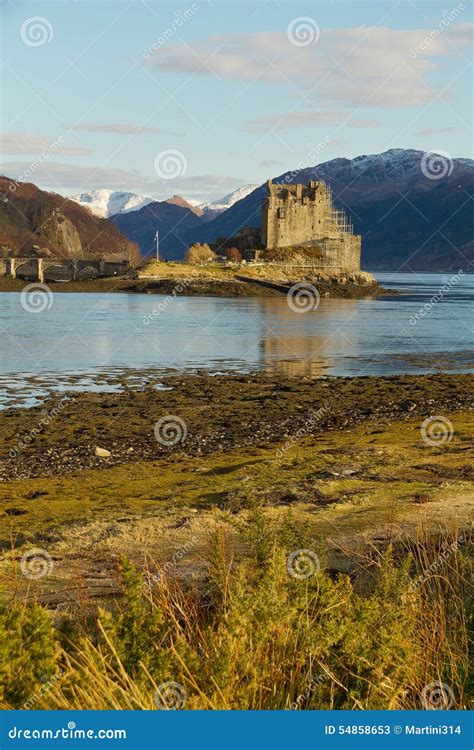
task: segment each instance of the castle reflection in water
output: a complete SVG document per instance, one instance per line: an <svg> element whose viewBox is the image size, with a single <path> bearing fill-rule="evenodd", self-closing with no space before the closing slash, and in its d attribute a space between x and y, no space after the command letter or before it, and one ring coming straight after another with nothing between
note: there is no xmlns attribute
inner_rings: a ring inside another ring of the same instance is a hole
<svg viewBox="0 0 474 750"><path fill-rule="evenodd" d="M352 325L349 329L345 324L358 316L358 304L356 300L322 300L318 308L307 312L297 313L290 309L287 304L276 305L273 298L264 298L259 301L263 313L268 306L268 316L271 321L271 328L265 325L266 314L261 315L262 332L259 345L260 359L266 369L285 376L305 376L313 378L327 374L334 356L343 350L346 358L356 357L359 350L359 333ZM334 315L338 307L340 315Z"/></svg>

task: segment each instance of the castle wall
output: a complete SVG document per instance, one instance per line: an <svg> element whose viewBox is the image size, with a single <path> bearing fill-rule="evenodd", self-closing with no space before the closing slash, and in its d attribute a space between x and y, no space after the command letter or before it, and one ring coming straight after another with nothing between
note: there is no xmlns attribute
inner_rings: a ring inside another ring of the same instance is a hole
<svg viewBox="0 0 474 750"><path fill-rule="evenodd" d="M313 244L314 240L324 236L325 222L325 213L328 207L326 197L322 191L316 191L314 196L306 196L299 199L290 194L287 198L282 198L272 195L268 197L264 206L264 232L263 243L265 247L285 247L295 245Z"/></svg>
<svg viewBox="0 0 474 750"><path fill-rule="evenodd" d="M336 210L333 205L331 192L324 183L312 181L308 186L300 185L286 185L274 184L268 181L268 195L262 205L262 223L261 240L264 248L318 247L322 251L317 263L320 268L354 272L360 271L361 237L353 234L351 225L347 221L344 212Z"/></svg>
<svg viewBox="0 0 474 750"><path fill-rule="evenodd" d="M323 251L322 257L318 259L318 266L323 270L354 272L360 272L361 250L361 239L360 235L355 235L345 234L338 238L323 240L321 244Z"/></svg>

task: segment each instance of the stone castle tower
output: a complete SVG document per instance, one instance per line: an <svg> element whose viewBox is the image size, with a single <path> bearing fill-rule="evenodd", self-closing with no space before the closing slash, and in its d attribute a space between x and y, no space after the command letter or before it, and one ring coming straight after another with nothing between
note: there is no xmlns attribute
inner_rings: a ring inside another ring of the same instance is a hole
<svg viewBox="0 0 474 750"><path fill-rule="evenodd" d="M261 241L265 249L301 247L314 247L319 249L317 264L322 270L360 272L361 236L353 234L353 229L344 212L334 207L331 190L323 181L310 181L308 186L301 184L277 184L268 179L267 184L268 193L262 204L262 218Z"/></svg>

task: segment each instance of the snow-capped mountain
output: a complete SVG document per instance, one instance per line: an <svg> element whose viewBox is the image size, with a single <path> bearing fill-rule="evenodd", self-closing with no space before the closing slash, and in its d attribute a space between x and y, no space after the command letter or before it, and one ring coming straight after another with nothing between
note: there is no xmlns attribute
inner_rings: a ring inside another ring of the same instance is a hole
<svg viewBox="0 0 474 750"><path fill-rule="evenodd" d="M197 204L198 207L204 210L209 210L221 212L226 210L258 188L259 184L246 184L221 198L210 202ZM196 205L192 201L187 199L191 205Z"/></svg>
<svg viewBox="0 0 474 750"><path fill-rule="evenodd" d="M474 193L474 162L469 159L411 149L391 149L383 153L359 156L353 159L338 158L309 167L274 176L274 182L308 184L309 180L324 180L332 189L336 206L345 210L352 220L356 233L362 235L362 267L371 269L436 270L471 268L474 260L474 215L469 199ZM261 220L261 204L267 192L264 184L204 225L200 231L187 234L183 239L184 244L194 241L214 242L217 237L233 236L244 225L259 227Z"/></svg>
<svg viewBox="0 0 474 750"><path fill-rule="evenodd" d="M105 218L138 210L153 202L162 202L154 198L143 194L105 189L97 189L69 196L70 199L89 209L94 215ZM209 214L209 218L213 218L230 207L253 191L259 185L247 184L235 190L221 198L210 202L203 202L174 195L165 201L183 206L187 205L194 209L200 209L196 213Z"/></svg>
<svg viewBox="0 0 474 750"><path fill-rule="evenodd" d="M154 201L152 197L136 193L120 191L114 191L107 189L97 189L70 196L68 198L87 208L96 216L106 218L119 213L127 213L131 211L135 211Z"/></svg>

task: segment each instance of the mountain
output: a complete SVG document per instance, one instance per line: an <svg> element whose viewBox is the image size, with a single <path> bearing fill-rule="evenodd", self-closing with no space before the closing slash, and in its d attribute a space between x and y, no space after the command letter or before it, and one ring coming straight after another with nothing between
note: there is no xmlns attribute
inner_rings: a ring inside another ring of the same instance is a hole
<svg viewBox="0 0 474 750"><path fill-rule="evenodd" d="M138 209L154 200L152 197L147 196L130 192L116 191L105 189L97 189L69 196L69 199L90 210L94 215L105 218L108 218L115 214L138 210Z"/></svg>
<svg viewBox="0 0 474 750"><path fill-rule="evenodd" d="M139 245L143 255L154 255L156 251L155 233L159 230L160 246L160 255L169 260L182 259L189 245L194 241L190 239L217 216L247 195L256 186L246 185L216 201L205 204L198 204L194 201L190 201L177 194L164 201L154 201L140 208L124 213L118 213L110 218L122 232Z"/></svg>
<svg viewBox="0 0 474 750"><path fill-rule="evenodd" d="M73 200L84 207L89 209L94 215L105 218L138 210L144 206L153 202L158 202L155 198L145 195L131 192L119 191L114 191L107 189L97 189L69 196L69 200ZM186 199L179 195L175 195L165 201L191 209L199 216L206 214L206 221L214 218L220 213L226 210L251 192L258 185L245 185L217 200L205 203L192 199Z"/></svg>
<svg viewBox="0 0 474 750"><path fill-rule="evenodd" d="M192 211L196 216L203 216L204 212L199 202L195 201L188 200L179 195L174 195L170 198L166 199L166 203L177 205Z"/></svg>
<svg viewBox="0 0 474 750"><path fill-rule="evenodd" d="M259 186L256 184L247 184L233 191L222 198L216 200L211 202L199 204L199 207L206 210L222 212L233 206L234 204L243 199L252 192Z"/></svg>
<svg viewBox="0 0 474 750"><path fill-rule="evenodd" d="M474 193L474 162L468 159L428 158L424 152L408 149L392 149L381 154L359 156L352 160L339 158L308 168L285 173L274 178L274 182L307 183L310 179L327 181L333 192L336 206L345 209L354 222L354 232L362 235L362 266L367 269L392 270L430 270L471 269L470 263L474 262L474 213L472 209L472 200ZM261 226L261 203L266 194L266 186L262 185L196 232L182 237L184 244L196 241L212 241L221 236L232 236L242 225Z"/></svg>
<svg viewBox="0 0 474 750"><path fill-rule="evenodd" d="M156 252L155 231L159 230L160 256L170 260L183 258L188 247L182 237L188 235L193 236L196 231L206 224L203 219L195 213L195 208L168 201L152 202L137 210L112 216L111 219L121 232L138 244L143 255L153 256Z"/></svg>
<svg viewBox="0 0 474 750"><path fill-rule="evenodd" d="M275 182L306 183L310 180L325 180L333 190L336 206L345 209L353 221L355 231L362 235L362 264L364 269L395 270L470 270L474 259L474 213L471 208L474 191L474 161L467 159L450 159L444 156L432 158L423 152L409 149L392 149L381 154L365 155L352 159L338 158L301 170L294 170L273 178ZM7 183L1 190L10 201L10 209L18 200L18 208L27 218L15 215L4 202L0 202L0 243L13 250L41 243L36 236L31 240L31 228L42 226L34 216L36 206L50 212L54 208L64 216L64 220L50 216L41 231L43 245L56 252L57 248L68 247L67 252L80 253L83 247L91 248L91 253L116 252L124 241L121 233L138 244L145 255L153 255L156 247L154 236L159 229L161 255L171 260L183 258L188 246L196 241L213 242L218 237L234 235L239 228L247 225L259 227L261 219L261 203L266 194L266 186L246 185L216 201L203 204L177 196L164 201L156 201L147 196L129 193L100 190L82 194L82 204L21 184L10 194ZM107 221L94 216L82 205L108 211L118 209L111 217L119 232Z"/></svg>
<svg viewBox="0 0 474 750"><path fill-rule="evenodd" d="M30 255L40 251L42 255L66 258L85 258L112 256L138 258L138 247L121 233L113 223L108 220L94 216L87 210L75 202L54 193L43 191L33 184L27 183L19 183L1 175L0 180L0 256L5 257L16 255Z"/></svg>

